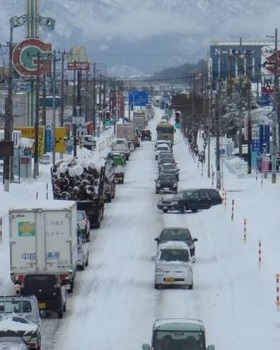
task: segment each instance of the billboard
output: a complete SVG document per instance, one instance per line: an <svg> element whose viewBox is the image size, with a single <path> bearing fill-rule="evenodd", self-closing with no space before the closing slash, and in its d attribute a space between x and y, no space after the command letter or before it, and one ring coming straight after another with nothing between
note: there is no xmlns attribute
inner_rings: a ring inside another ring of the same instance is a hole
<svg viewBox="0 0 280 350"><path fill-rule="evenodd" d="M38 154L39 158L43 156L45 152L44 153L45 143L45 127L43 126L39 126L38 135ZM21 137L24 138L30 138L35 140L35 128L33 127L17 127L16 129L21 131Z"/></svg>
<svg viewBox="0 0 280 350"><path fill-rule="evenodd" d="M148 104L149 100L149 97L147 92L143 91L135 91L129 93L129 105L144 107Z"/></svg>

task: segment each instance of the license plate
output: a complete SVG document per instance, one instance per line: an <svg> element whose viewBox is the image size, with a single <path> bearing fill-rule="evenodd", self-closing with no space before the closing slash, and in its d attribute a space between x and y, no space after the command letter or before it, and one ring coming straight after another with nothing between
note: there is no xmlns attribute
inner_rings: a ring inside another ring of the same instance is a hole
<svg viewBox="0 0 280 350"><path fill-rule="evenodd" d="M44 302L39 302L38 305L39 309L45 309L46 307L46 303Z"/></svg>
<svg viewBox="0 0 280 350"><path fill-rule="evenodd" d="M167 278L165 279L167 283L174 283L175 281L175 279L173 278Z"/></svg>

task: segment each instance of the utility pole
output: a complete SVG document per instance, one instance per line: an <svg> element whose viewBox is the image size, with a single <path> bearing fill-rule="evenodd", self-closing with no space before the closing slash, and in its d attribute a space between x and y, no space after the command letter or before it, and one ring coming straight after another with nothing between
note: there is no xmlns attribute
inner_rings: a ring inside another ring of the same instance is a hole
<svg viewBox="0 0 280 350"><path fill-rule="evenodd" d="M62 68L61 77L61 98L60 115L60 127L63 127L64 119L65 100L64 92L65 74L64 76L65 62L65 57L66 53L64 50L61 55L61 70Z"/></svg>
<svg viewBox="0 0 280 350"><path fill-rule="evenodd" d="M243 114L242 110L243 106L242 93L242 84L244 72L243 65L244 64L242 56L242 38L240 38L240 44L239 49L238 60L237 67L238 65L239 91L239 139L238 143L239 149L239 158L242 158L243 152L242 146L243 142L242 123L243 125Z"/></svg>
<svg viewBox="0 0 280 350"><path fill-rule="evenodd" d="M52 87L53 92L52 103L52 132L53 136L52 151L52 161L53 165L55 165L56 159L56 50L54 50L53 57L53 68Z"/></svg>
<svg viewBox="0 0 280 350"><path fill-rule="evenodd" d="M39 173L39 74L37 73L36 81L36 85L35 104L35 122L34 126L35 132L35 138L34 157L34 173L33 175L35 180L38 177ZM37 72L39 71L40 63L40 55L41 54L37 53Z"/></svg>
<svg viewBox="0 0 280 350"><path fill-rule="evenodd" d="M216 186L217 190L221 190L221 180L220 161L220 139L219 141L220 135L220 87L220 80L218 83L215 102L215 107L216 131Z"/></svg>
<svg viewBox="0 0 280 350"><path fill-rule="evenodd" d="M275 38L274 59L274 104L273 109L276 115L273 119L272 130L272 140L273 145L272 156L272 184L276 183L276 155L279 148L280 136L280 115L279 110L280 112L279 105L279 88L278 67L278 31L276 27L275 32L274 40ZM278 126L278 150L277 148L276 123Z"/></svg>
<svg viewBox="0 0 280 350"><path fill-rule="evenodd" d="M94 61L93 68L93 124L94 132L94 136L96 136L96 64Z"/></svg>
<svg viewBox="0 0 280 350"><path fill-rule="evenodd" d="M76 93L76 60L74 60L74 69L73 88L73 104L72 123L72 130L73 144L74 150L73 154L75 158L77 155L77 138L76 140L77 134L77 129L76 122L77 112Z"/></svg>
<svg viewBox="0 0 280 350"><path fill-rule="evenodd" d="M9 66L8 83L8 87L7 96L5 100L5 117L4 136L5 141L12 141L13 121L13 97L12 99L13 91L13 67L12 63L13 43L13 26L10 18L10 30L9 53ZM4 186L4 191L9 192L9 188L10 176L12 180L11 167L12 162L9 156L4 156L3 174Z"/></svg>
<svg viewBox="0 0 280 350"><path fill-rule="evenodd" d="M42 103L42 124L46 129L46 123L47 125L46 120L46 74L44 74L43 77L43 86Z"/></svg>

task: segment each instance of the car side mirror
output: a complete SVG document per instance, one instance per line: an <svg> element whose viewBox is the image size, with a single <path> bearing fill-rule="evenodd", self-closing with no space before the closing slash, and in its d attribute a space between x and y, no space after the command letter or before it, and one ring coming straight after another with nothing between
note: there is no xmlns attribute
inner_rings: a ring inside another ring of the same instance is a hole
<svg viewBox="0 0 280 350"><path fill-rule="evenodd" d="M193 238L193 242L197 242L199 240L197 238Z"/></svg>
<svg viewBox="0 0 280 350"><path fill-rule="evenodd" d="M156 242L159 242L159 238L158 237L154 239Z"/></svg>

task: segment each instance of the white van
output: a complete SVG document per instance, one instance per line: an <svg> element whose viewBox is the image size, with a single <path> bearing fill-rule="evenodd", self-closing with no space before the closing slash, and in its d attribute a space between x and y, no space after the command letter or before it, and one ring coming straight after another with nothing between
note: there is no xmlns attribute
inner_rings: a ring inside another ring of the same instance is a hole
<svg viewBox="0 0 280 350"><path fill-rule="evenodd" d="M167 339L172 350L215 350L215 345L210 345L206 346L206 339L205 328L202 321L196 319L180 318L168 318L166 319L159 319L155 320L153 327L152 334L152 338L151 345L147 344L143 344L142 347L143 350L160 350L167 347L163 345Z"/></svg>

